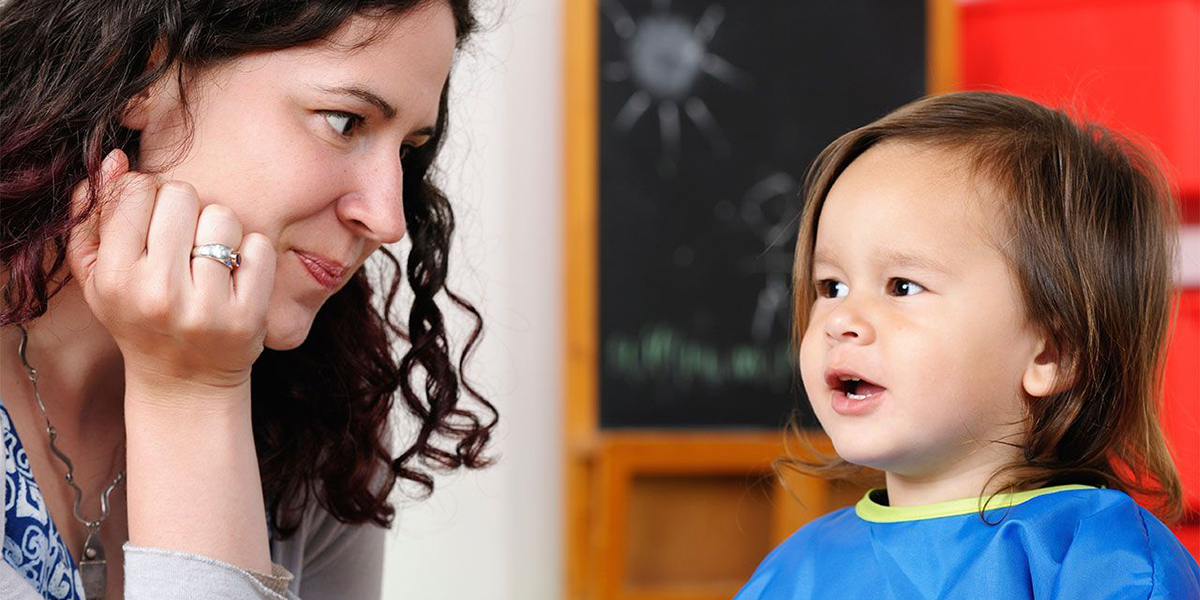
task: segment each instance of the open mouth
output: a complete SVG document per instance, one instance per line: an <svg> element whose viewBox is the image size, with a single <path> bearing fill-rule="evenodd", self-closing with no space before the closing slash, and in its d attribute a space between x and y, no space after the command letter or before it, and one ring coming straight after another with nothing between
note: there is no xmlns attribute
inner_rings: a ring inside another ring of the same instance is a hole
<svg viewBox="0 0 1200 600"><path fill-rule="evenodd" d="M883 387L866 380L854 378L839 379L838 389L844 393L846 397L852 400L864 400L885 390Z"/></svg>
<svg viewBox="0 0 1200 600"><path fill-rule="evenodd" d="M826 370L826 382L831 392L831 402L833 410L842 416L861 416L870 414L880 406L884 399L887 388L864 378L858 373L850 369L842 367L835 367Z"/></svg>

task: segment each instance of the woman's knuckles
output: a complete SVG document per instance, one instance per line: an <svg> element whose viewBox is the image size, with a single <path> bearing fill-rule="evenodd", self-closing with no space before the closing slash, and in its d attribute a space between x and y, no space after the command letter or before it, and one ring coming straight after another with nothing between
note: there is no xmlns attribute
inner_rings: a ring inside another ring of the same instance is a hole
<svg viewBox="0 0 1200 600"><path fill-rule="evenodd" d="M162 183L157 192L157 199L159 202L166 201L192 204L198 207L199 201L198 194L195 189L191 184L184 181L174 180Z"/></svg>
<svg viewBox="0 0 1200 600"><path fill-rule="evenodd" d="M179 311L180 303L174 285L168 280L156 282L140 291L135 302L139 316L148 323L152 323L160 327L167 326L172 323Z"/></svg>
<svg viewBox="0 0 1200 600"><path fill-rule="evenodd" d="M142 202L153 199L153 195L158 183L155 177L147 174L136 172L128 172L120 176L116 177L110 182L107 190L105 190L103 200L108 207L124 202ZM107 212L111 214L111 207Z"/></svg>
<svg viewBox="0 0 1200 600"><path fill-rule="evenodd" d="M167 214L181 216L190 215L193 219L200 209L198 197L191 185L184 182L173 181L163 184L158 188L155 200L155 214Z"/></svg>
<svg viewBox="0 0 1200 600"><path fill-rule="evenodd" d="M218 204L209 204L202 209L201 214L201 219L212 220L214 224L226 226L235 226L239 231L241 226L234 211L230 208L224 205Z"/></svg>
<svg viewBox="0 0 1200 600"><path fill-rule="evenodd" d="M119 307L120 303L128 301L137 295L136 283L139 278L137 270L131 267L123 267L98 263L93 266L90 274L92 287L96 292L100 299L110 302Z"/></svg>

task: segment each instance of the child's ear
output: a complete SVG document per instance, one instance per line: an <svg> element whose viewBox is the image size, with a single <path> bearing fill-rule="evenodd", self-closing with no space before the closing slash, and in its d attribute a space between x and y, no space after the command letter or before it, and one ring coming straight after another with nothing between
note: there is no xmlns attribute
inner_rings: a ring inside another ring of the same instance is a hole
<svg viewBox="0 0 1200 600"><path fill-rule="evenodd" d="M1046 336L1042 336L1037 343L1034 354L1023 375L1022 384L1024 391L1032 397L1045 397L1063 390L1070 386L1073 377L1072 366L1066 361L1058 343Z"/></svg>

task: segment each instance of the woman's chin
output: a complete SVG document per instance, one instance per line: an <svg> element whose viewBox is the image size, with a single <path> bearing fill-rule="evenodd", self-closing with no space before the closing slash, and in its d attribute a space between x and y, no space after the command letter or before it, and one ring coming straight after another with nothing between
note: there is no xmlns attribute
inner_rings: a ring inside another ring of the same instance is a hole
<svg viewBox="0 0 1200 600"><path fill-rule="evenodd" d="M298 311L286 311L290 314L280 314L277 318L275 310L268 313L268 317L264 347L273 350L280 351L291 350L300 346L306 339L313 323L314 314L295 314Z"/></svg>
<svg viewBox="0 0 1200 600"><path fill-rule="evenodd" d="M271 350L280 351L292 350L300 346L304 340L303 336L298 337L292 336L278 337L274 339L269 333L264 342L264 347Z"/></svg>

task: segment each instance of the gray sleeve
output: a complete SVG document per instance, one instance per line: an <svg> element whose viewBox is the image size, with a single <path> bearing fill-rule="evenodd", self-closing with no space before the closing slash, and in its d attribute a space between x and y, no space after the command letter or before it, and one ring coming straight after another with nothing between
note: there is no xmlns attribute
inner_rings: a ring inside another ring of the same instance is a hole
<svg viewBox="0 0 1200 600"><path fill-rule="evenodd" d="M372 524L348 525L340 522L323 510L311 510L304 537L301 561L280 559L279 562L291 568L297 575L291 586L292 591L305 600L379 600L381 596L383 558L386 530Z"/></svg>
<svg viewBox="0 0 1200 600"><path fill-rule="evenodd" d="M293 576L279 565L273 565L272 575L256 574L225 562L193 554L135 546L126 542L124 549L125 600L207 600L215 598L226 600L300 600L296 595L287 590L287 585Z"/></svg>

